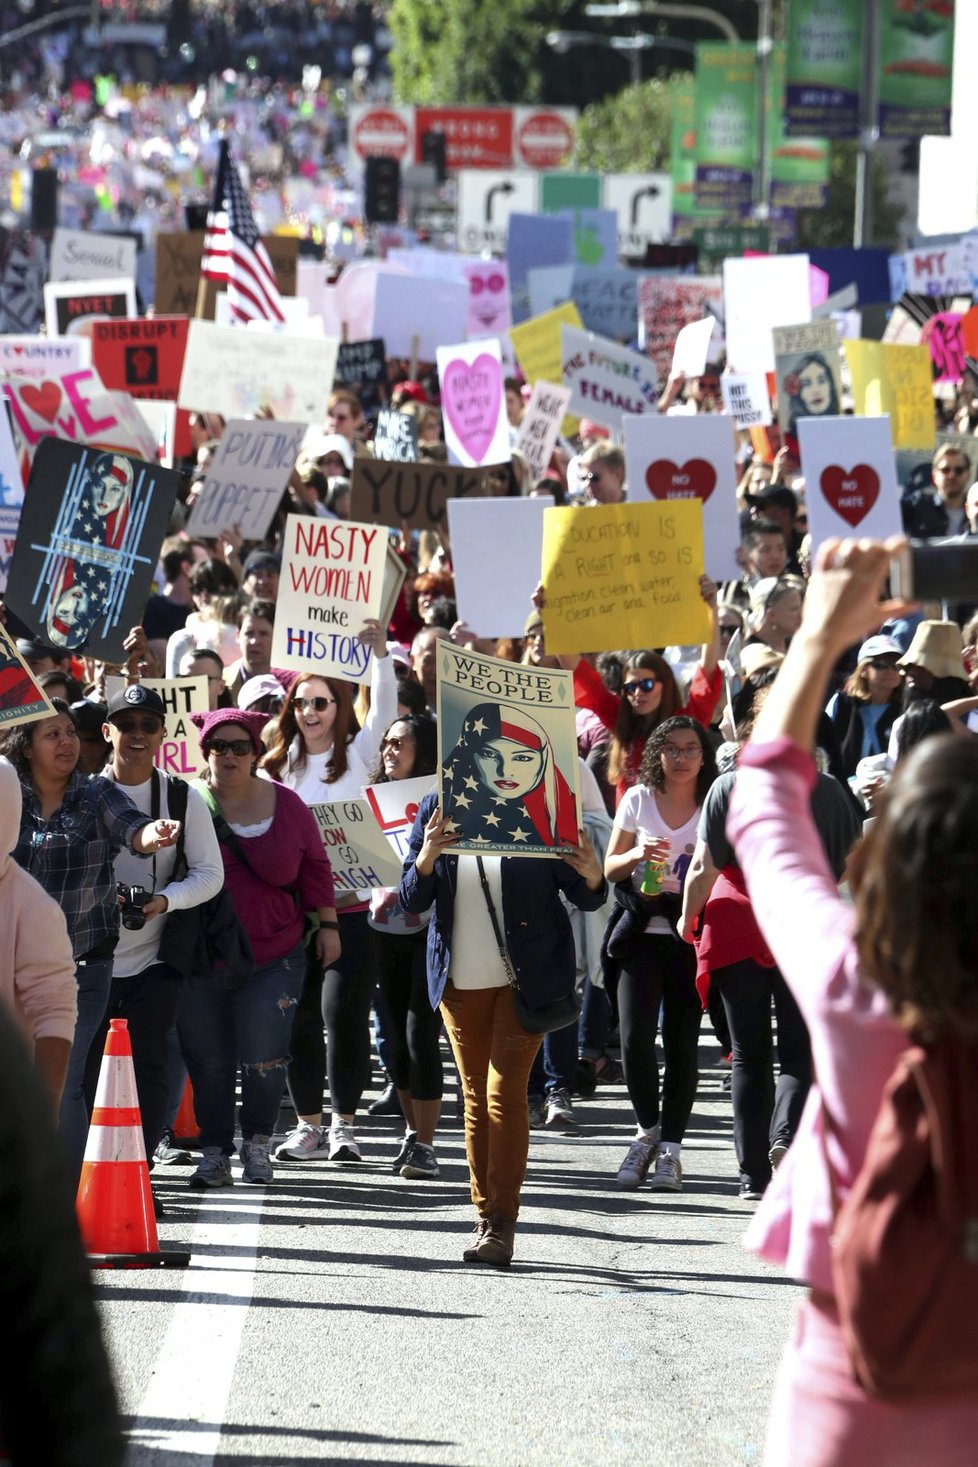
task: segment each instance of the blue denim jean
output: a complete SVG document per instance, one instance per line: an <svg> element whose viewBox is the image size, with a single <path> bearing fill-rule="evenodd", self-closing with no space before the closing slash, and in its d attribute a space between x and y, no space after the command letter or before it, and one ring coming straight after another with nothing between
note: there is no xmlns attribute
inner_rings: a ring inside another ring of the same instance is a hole
<svg viewBox="0 0 978 1467"><path fill-rule="evenodd" d="M232 990L196 985L192 977L183 984L178 1007L178 1033L193 1088L195 1113L200 1126L200 1146L220 1146L227 1156L234 1153L235 1115L235 1089L239 1066L241 1074L241 1132L243 1140L274 1133L289 1063L293 1017L305 974L305 952L301 943L284 956L260 967L245 985Z"/></svg>
<svg viewBox="0 0 978 1467"><path fill-rule="evenodd" d="M542 1045L535 1058L528 1085L528 1092L532 1095L548 1094L556 1088L568 1090L572 1088L578 1055L577 1024L572 1024L544 1036Z"/></svg>
<svg viewBox="0 0 978 1467"><path fill-rule="evenodd" d="M90 1113L86 1100L84 1087L86 1066L92 1041L102 1022L108 1005L113 964L112 957L78 964L76 972L78 1010L75 1031L59 1113L59 1128L72 1186L76 1189L80 1175L89 1129Z"/></svg>

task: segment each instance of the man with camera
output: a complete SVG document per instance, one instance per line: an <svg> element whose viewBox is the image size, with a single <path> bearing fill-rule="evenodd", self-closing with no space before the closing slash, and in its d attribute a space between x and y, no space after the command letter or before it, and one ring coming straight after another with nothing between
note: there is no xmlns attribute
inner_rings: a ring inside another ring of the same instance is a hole
<svg viewBox="0 0 978 1467"><path fill-rule="evenodd" d="M156 771L154 761L165 737L165 705L157 692L133 683L114 695L108 703L103 733L112 745L112 759L103 774L120 785L137 809L153 818L181 818L183 834L180 844L159 851L147 862L124 850L115 857L114 868L120 894L121 934L114 955L110 997L106 1015L89 1051L85 1087L92 1104L110 1018L127 1019L146 1151L150 1164L166 1118L168 1036L174 1022L180 979L158 956L167 912L194 907L217 894L224 881L223 864L209 811L198 791ZM175 815L182 807L186 793L186 815ZM181 875L175 874L179 858Z"/></svg>

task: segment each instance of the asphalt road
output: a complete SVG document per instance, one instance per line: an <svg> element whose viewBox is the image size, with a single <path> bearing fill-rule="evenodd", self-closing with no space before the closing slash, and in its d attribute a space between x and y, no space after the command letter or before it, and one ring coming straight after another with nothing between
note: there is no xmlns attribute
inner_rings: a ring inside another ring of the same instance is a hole
<svg viewBox="0 0 978 1467"><path fill-rule="evenodd" d="M582 1133L569 1138L534 1132L513 1267L500 1273L460 1262L474 1222L452 1088L437 1146L443 1176L437 1182L407 1182L389 1172L397 1133L393 1120L366 1119L358 1129L365 1155L360 1168L314 1162L281 1164L268 1190L244 1185L202 1196L187 1189L190 1167L158 1169L153 1176L169 1214L160 1225L161 1246L190 1246L190 1269L98 1273L97 1292L130 1436L130 1467L335 1463L548 1467L616 1463L660 1467L718 1467L759 1463L773 1376L799 1289L743 1250L739 1241L752 1206L737 1199L728 1097L721 1087L716 1046L704 1036L700 1087L685 1150L682 1194L621 1193L614 1182L631 1130L624 1088L611 1087L576 1105Z"/></svg>

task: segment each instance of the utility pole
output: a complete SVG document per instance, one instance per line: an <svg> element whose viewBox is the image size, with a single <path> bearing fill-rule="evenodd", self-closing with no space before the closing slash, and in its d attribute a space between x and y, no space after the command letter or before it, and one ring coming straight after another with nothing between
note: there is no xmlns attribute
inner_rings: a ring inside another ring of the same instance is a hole
<svg viewBox="0 0 978 1467"><path fill-rule="evenodd" d="M857 161L854 218L853 245L857 250L871 244L874 232L872 167L875 145L878 139L877 107L878 101L879 0L863 0L862 72L860 98L860 124Z"/></svg>
<svg viewBox="0 0 978 1467"><path fill-rule="evenodd" d="M768 142L768 101L773 43L771 31L772 13L772 0L758 0L757 79L759 118L757 135L759 159L754 175L754 218L760 221L767 221L770 213L770 162Z"/></svg>

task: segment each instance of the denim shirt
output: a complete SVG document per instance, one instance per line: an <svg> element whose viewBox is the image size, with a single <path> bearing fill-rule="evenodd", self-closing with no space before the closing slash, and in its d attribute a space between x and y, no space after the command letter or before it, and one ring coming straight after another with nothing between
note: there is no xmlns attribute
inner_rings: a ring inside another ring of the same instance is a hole
<svg viewBox="0 0 978 1467"><path fill-rule="evenodd" d="M501 865L502 904L501 925L508 953L523 995L532 1008L563 998L574 985L576 973L575 943L569 917L561 901L561 894L582 911L597 911L608 898L608 886L604 880L599 891L591 891L583 877L561 858L502 857ZM406 911L419 913L433 906L427 941L427 970L429 997L434 1009L439 1005L448 979L455 908L457 856L446 853L437 858L432 875L420 876L415 863L423 843L425 827L437 805L437 795L431 793L422 801L411 834L399 891L400 902Z"/></svg>

